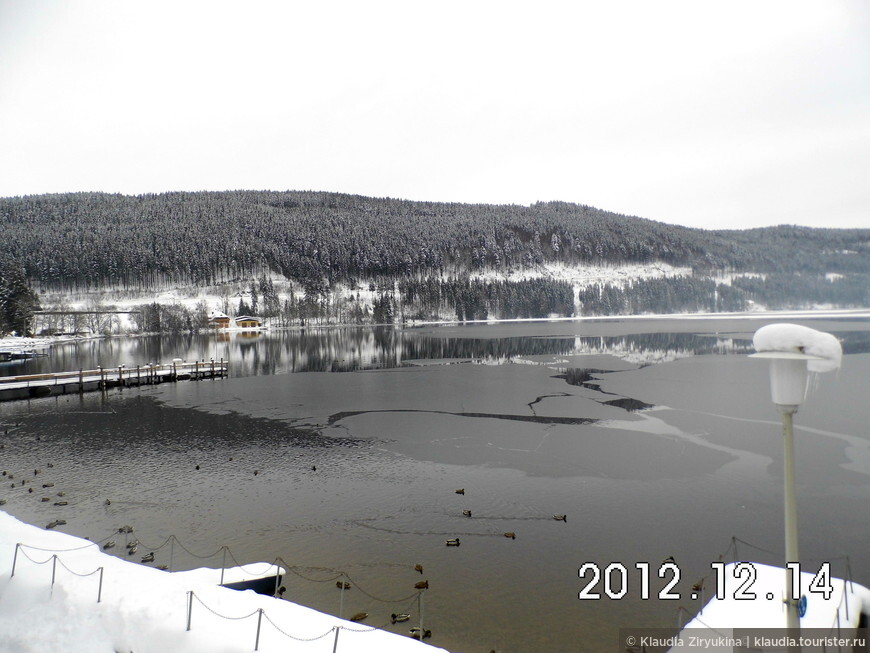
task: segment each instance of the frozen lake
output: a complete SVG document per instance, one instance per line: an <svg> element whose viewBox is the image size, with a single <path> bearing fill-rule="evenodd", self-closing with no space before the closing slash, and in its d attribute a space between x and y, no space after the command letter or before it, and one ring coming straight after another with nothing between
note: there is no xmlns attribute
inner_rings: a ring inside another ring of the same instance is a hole
<svg viewBox="0 0 870 653"><path fill-rule="evenodd" d="M67 532L101 541L125 524L133 525L144 549L152 550L173 533L193 554L210 554L226 544L238 562L282 558L296 568L286 577L287 598L333 614L369 611L369 625L388 624L391 612L417 611L407 600L417 580L429 580L423 608L433 643L455 651L614 651L619 627L677 627L680 605L693 616L702 600L691 600L691 586L705 576L707 596L714 588L710 562L733 559L732 536L740 558L779 564L782 550L782 460L779 416L770 400L766 362L746 358L754 330L774 320L612 320L593 322L534 323L376 331L356 329L92 341L55 349L50 358L3 368L8 374L185 359L229 358L234 378L0 404L4 431L1 467L16 477L0 486L5 511L38 525L63 516ZM870 322L865 319L789 319L841 337L845 354L841 371L821 376L795 418L800 546L804 570L829 560L839 576L849 555L854 580L870 585L870 560L865 555L870 528ZM627 593L620 599L579 600L586 584L577 571L585 562L603 567L618 561L628 569ZM655 571L671 555L682 573L672 601L655 598L666 582ZM221 555L203 561L175 546L174 568L221 564ZM650 563L652 600L641 600L637 562ZM354 586L343 593L334 586L337 572L345 572ZM63 490L67 507L40 500ZM169 564L169 547L157 550L157 563ZM445 547L445 539L457 537L462 546ZM406 623L386 626L407 633Z"/></svg>

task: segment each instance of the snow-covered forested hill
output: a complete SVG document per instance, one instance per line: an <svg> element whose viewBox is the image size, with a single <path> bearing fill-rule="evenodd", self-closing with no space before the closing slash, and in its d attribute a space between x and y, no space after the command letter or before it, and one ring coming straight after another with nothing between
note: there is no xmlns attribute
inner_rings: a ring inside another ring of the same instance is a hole
<svg viewBox="0 0 870 653"><path fill-rule="evenodd" d="M0 199L0 224L5 238L0 267L21 271L38 296L43 310L91 310L90 324L41 324L43 329L115 330L125 318L99 315L96 310L140 310L124 327L143 331L204 328L210 311L256 314L279 326L307 322L364 323L433 319L475 319L748 310L758 306L777 308L870 306L870 230L841 230L780 227L742 231L705 231L615 214L590 207L554 202L523 206L440 204L313 192L234 191L130 196L84 193Z"/></svg>

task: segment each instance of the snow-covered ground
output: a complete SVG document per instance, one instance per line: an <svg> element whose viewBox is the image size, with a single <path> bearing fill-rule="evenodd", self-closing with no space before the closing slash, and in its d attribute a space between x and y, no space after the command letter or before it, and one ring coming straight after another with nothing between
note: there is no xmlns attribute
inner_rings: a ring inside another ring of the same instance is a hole
<svg viewBox="0 0 870 653"><path fill-rule="evenodd" d="M755 629L748 642L756 643L755 637L779 638L787 635L805 638L804 651L852 650L851 646L839 646L829 640L825 646L817 641L853 637L861 616L870 614L870 590L864 586L838 578L818 577L822 584L815 587L816 574L805 571L800 572L800 593L805 599L805 613L800 620L801 635L783 630L786 626L786 612L782 604L787 570L755 562L728 563L719 568L723 586L719 591L721 598L713 597L673 640L672 653L706 651L713 653L731 653L739 648L732 643L742 629L745 638L747 629ZM744 650L786 650L786 646L744 644Z"/></svg>
<svg viewBox="0 0 870 653"><path fill-rule="evenodd" d="M214 570L171 573L104 554L95 543L53 530L45 530L22 522L0 510L0 649L5 653L130 653L247 653L254 650L269 652L408 653L445 650L360 623L349 622L281 599L218 587Z"/></svg>

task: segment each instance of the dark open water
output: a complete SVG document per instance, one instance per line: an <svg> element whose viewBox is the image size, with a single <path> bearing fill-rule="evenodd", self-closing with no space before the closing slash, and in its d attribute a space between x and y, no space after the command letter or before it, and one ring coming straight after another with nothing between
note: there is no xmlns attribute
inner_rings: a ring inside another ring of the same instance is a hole
<svg viewBox="0 0 870 653"><path fill-rule="evenodd" d="M423 608L432 643L456 651L614 651L619 627L675 627L699 608L690 591L722 553L733 560L732 536L740 558L779 564L782 547L781 438L777 412L769 400L766 363L746 358L752 332L769 320L636 320L431 328L405 331L350 329L262 334L101 340L55 348L49 358L3 368L3 374L222 357L230 359L234 378L1 404L3 434L0 467L15 474L16 489L0 483L3 510L38 525L63 516L67 532L101 541L128 523L149 551L174 534L185 547L157 549L157 561L178 568L221 565L222 556L196 559L227 545L240 563L281 557L295 568L286 580L288 598L330 613L370 612L369 625L388 624L390 613L409 610L418 621L413 584L428 578ZM854 580L870 585L870 432L870 323L866 320L795 320L842 337L846 357L839 373L821 376L796 418L800 550L805 570L830 559L837 575L843 575L848 554ZM578 567L622 562L629 571L627 593L622 599L579 600ZM655 599L664 582L655 573L663 559L673 555L681 571L677 601ZM652 600L641 600L636 562L650 562ZM346 572L354 588L343 593L334 586L336 572ZM68 507L39 500L54 491L65 491ZM19 478L38 488L29 495ZM404 633L408 623L386 627ZM460 547L443 545L458 536Z"/></svg>

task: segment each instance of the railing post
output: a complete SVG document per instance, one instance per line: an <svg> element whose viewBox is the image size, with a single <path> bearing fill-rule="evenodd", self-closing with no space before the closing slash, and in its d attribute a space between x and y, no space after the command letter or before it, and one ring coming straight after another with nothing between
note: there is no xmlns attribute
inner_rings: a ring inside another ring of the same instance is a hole
<svg viewBox="0 0 870 653"><path fill-rule="evenodd" d="M187 625L186 630L189 631L191 630L192 604L193 598L193 591L188 591L188 602L187 621Z"/></svg>
<svg viewBox="0 0 870 653"><path fill-rule="evenodd" d="M260 634L261 629L261 625L263 610L262 608L258 608L258 617L256 637L255 642L255 646L254 650L256 651L258 650Z"/></svg>
<svg viewBox="0 0 870 653"><path fill-rule="evenodd" d="M97 603L101 603L101 595L103 583L103 575L104 569L105 568L101 567L99 568L100 574L99 579L98 594Z"/></svg>
<svg viewBox="0 0 870 653"><path fill-rule="evenodd" d="M57 556L55 553L52 557L52 573L51 586L55 585L56 569Z"/></svg>
<svg viewBox="0 0 870 653"><path fill-rule="evenodd" d="M844 580L843 594L843 598L845 602L845 615L848 622L849 619L849 610L848 591L846 585L846 581Z"/></svg>
<svg viewBox="0 0 870 653"><path fill-rule="evenodd" d="M333 653L336 653L337 649L338 637L339 637L340 627L338 626L334 626L335 634L334 644L333 649Z"/></svg>
<svg viewBox="0 0 870 653"><path fill-rule="evenodd" d="M14 576L16 567L18 551L21 544L17 542L15 548L14 552L12 569L10 578Z"/></svg>
<svg viewBox="0 0 870 653"><path fill-rule="evenodd" d="M278 597L278 592L280 581L281 580L278 562L278 559L276 559L274 564L276 569L275 580L275 586L273 596Z"/></svg>
<svg viewBox="0 0 870 653"><path fill-rule="evenodd" d="M222 562L220 582L219 585L223 585L224 581L224 574L226 566L226 552L227 548L225 545L222 549L223 553Z"/></svg>

